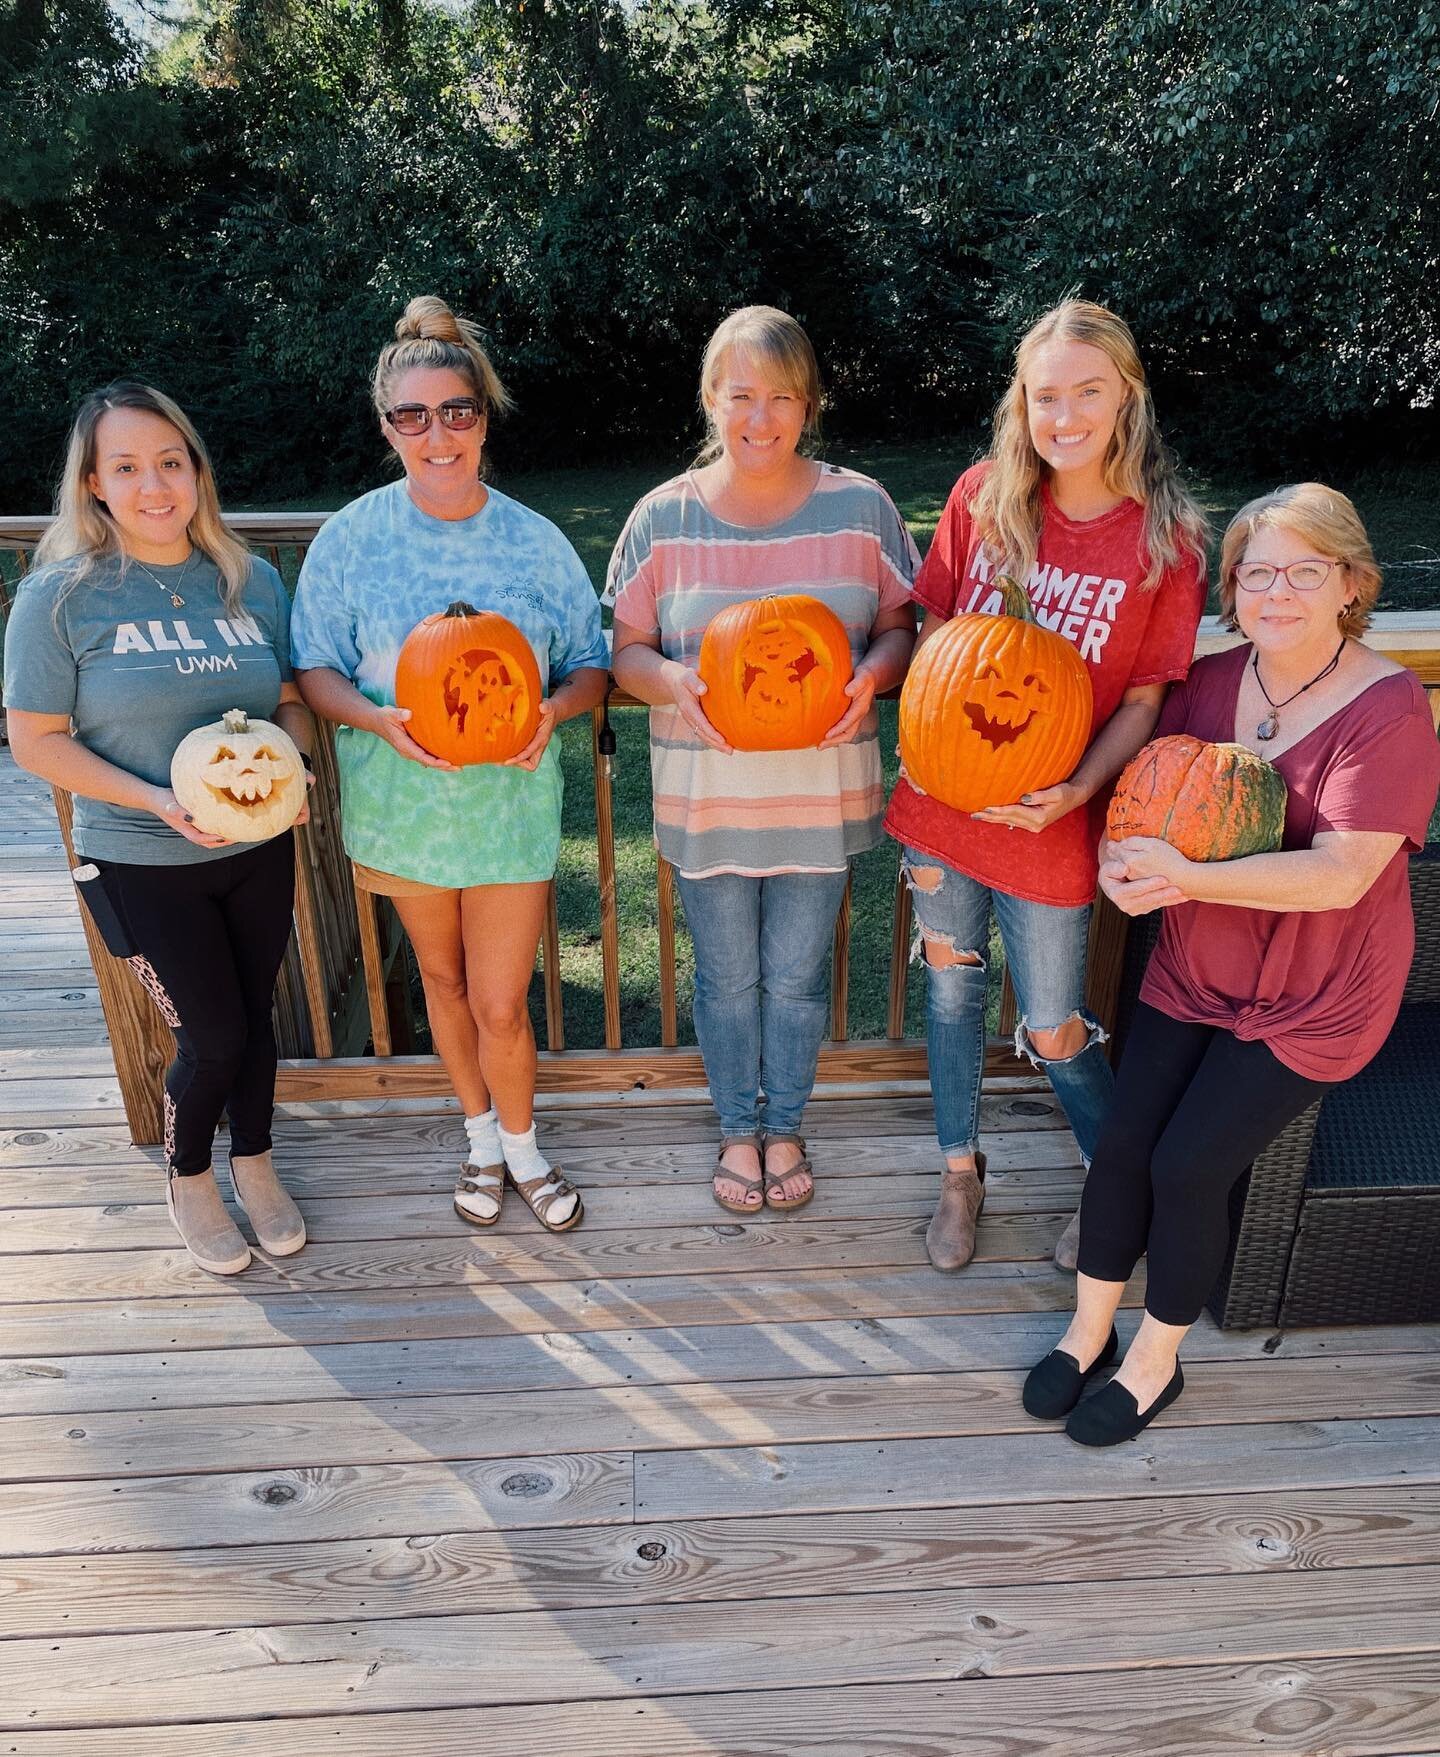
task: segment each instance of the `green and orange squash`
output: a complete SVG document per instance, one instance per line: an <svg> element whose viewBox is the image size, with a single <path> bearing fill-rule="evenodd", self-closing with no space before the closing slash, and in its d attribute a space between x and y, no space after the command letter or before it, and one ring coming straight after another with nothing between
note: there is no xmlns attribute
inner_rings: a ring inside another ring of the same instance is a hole
<svg viewBox="0 0 1440 1757"><path fill-rule="evenodd" d="M1228 860L1280 849L1284 829L1287 795L1284 779L1273 765L1239 743L1209 743L1186 733L1159 738L1146 745L1121 773L1107 813L1106 838L1114 843L1132 837L1162 838L1189 859L1204 862Z"/></svg>

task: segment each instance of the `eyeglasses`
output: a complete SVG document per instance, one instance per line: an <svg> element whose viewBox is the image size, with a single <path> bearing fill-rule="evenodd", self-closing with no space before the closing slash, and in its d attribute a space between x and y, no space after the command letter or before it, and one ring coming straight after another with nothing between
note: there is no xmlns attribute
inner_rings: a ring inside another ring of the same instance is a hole
<svg viewBox="0 0 1440 1757"><path fill-rule="evenodd" d="M474 398L449 399L434 409L424 404L405 404L383 411L383 417L397 433L407 436L416 436L426 433L437 416L447 431L462 432L472 430L480 420L483 412L480 402Z"/></svg>
<svg viewBox="0 0 1440 1757"><path fill-rule="evenodd" d="M1238 586L1247 592L1260 593L1268 590L1278 576L1283 576L1292 591L1302 593L1313 592L1323 586L1335 569L1348 567L1347 562L1307 558L1283 567L1268 563L1244 563L1234 568L1234 577Z"/></svg>

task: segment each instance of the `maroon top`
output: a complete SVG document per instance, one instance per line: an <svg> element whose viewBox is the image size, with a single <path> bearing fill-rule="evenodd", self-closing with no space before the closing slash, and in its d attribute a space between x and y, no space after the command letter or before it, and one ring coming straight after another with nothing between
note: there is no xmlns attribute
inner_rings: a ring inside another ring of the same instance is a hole
<svg viewBox="0 0 1440 1757"><path fill-rule="evenodd" d="M1414 926L1408 881L1407 851L1422 847L1440 783L1440 751L1423 688L1409 671L1381 678L1274 760L1288 787L1283 849L1308 850L1317 832L1359 831L1400 833L1406 840L1364 896L1351 908L1316 912L1276 911L1201 902L1179 904L1164 910L1160 937L1141 989L1141 1000L1173 1017L1229 1029L1240 1041L1262 1040L1284 1064L1311 1080L1338 1081L1350 1078L1377 1053L1395 1021L1413 952ZM1234 741L1237 694L1252 648L1246 645L1200 660L1168 697L1154 736L1185 732L1214 743Z"/></svg>

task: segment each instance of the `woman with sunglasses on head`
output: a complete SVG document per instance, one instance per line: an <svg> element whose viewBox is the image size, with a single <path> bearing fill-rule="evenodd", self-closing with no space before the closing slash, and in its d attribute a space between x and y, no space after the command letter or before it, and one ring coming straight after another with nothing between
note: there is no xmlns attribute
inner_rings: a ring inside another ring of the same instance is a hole
<svg viewBox="0 0 1440 1757"><path fill-rule="evenodd" d="M305 1222L276 1177L270 1151L277 1049L272 1024L273 991L292 925L294 866L291 833L243 846L200 830L170 788L171 760L182 739L233 709L279 724L303 753L312 727L289 668L289 597L274 567L253 555L223 521L208 453L190 420L170 398L143 384L119 381L84 398L71 430L55 515L16 598L5 637L5 694L12 747L19 765L75 795L74 850L93 875L76 872L112 950L127 959L176 1035L176 1056L165 1077L163 1101L168 1211L192 1259L214 1274L238 1274L251 1260L250 1248L224 1206L211 1161L221 1113L228 1113L230 1171L235 1194L263 1248L273 1255L291 1255L305 1244Z"/></svg>
<svg viewBox="0 0 1440 1757"><path fill-rule="evenodd" d="M969 815L921 793L901 772L885 825L900 843L925 957L927 984L927 1053L943 1167L939 1204L926 1232L927 1252L934 1267L953 1272L971 1261L984 1194L985 1157L978 1147L990 915L994 911L1019 1007L1015 1047L1048 1075L1087 1166L1114 1087L1099 1025L1084 1008L1088 932L1097 879L1098 811L1114 778L1150 737L1168 685L1188 672L1205 594L1204 522L1163 445L1134 335L1118 315L1089 302L1068 299L1041 316L1017 345L1013 378L996 411L991 455L961 475L952 491L913 593L926 612L921 648L956 614L1003 612L1000 575L1024 584L1037 620L1076 646L1089 672L1094 702L1088 746L1071 776L1050 787ZM1073 1270L1078 1216L1056 1241L1055 1262Z"/></svg>
<svg viewBox="0 0 1440 1757"><path fill-rule="evenodd" d="M359 887L391 898L417 953L434 1043L463 1107L468 1144L453 1202L462 1219L483 1227L498 1221L507 1176L545 1227L563 1232L582 1219L581 1197L536 1145L533 1117L536 1053L526 1000L559 848L562 774L553 735L558 723L589 712L606 692L608 658L596 595L574 549L551 522L484 484L483 453L489 421L511 405L474 326L428 295L411 300L374 368L373 394L383 433L404 469L402 480L364 495L325 523L307 554L296 592L293 659L306 701L337 725L344 839ZM401 644L420 620L457 602L506 617L531 646L547 696L531 744L508 762L455 767L423 749L407 732L408 710L395 706L395 673Z"/></svg>
<svg viewBox="0 0 1440 1757"><path fill-rule="evenodd" d="M1382 580L1361 520L1343 493L1306 482L1251 501L1229 524L1221 550L1221 612L1247 643L1200 661L1164 705L1156 735L1187 733L1210 742L1238 742L1276 766L1288 789L1281 851L1209 863L1192 862L1162 840L1136 837L1102 848L1101 887L1127 915L1165 911L1083 1197L1076 1314L1060 1343L1028 1376L1024 1401L1034 1416L1068 1419L1070 1437L1093 1447L1131 1438L1184 1389L1177 1351L1224 1266L1231 1186L1277 1134L1334 1083L1350 1078L1379 1051L1396 1017L1415 942L1406 853L1422 846L1440 782L1440 752L1424 692L1414 675L1361 643ZM1113 1316L1140 1255L1148 1255L1145 1316L1117 1374L1103 1390L1079 1403L1084 1383L1117 1353Z"/></svg>

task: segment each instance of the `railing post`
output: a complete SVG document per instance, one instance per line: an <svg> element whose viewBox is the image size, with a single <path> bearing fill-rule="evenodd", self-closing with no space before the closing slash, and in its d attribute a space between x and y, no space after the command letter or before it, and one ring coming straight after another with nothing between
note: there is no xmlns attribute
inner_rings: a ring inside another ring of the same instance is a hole
<svg viewBox="0 0 1440 1757"><path fill-rule="evenodd" d="M125 962L108 952L86 906L79 910L100 997L127 1122L135 1145L155 1146L163 1141L162 1088L164 1073L174 1054L173 1038L156 1007ZM75 864L72 836L73 807L69 793L57 787L52 790L69 868Z"/></svg>
<svg viewBox="0 0 1440 1757"><path fill-rule="evenodd" d="M603 702L592 711L592 751L594 774L602 961L605 1042L607 1049L616 1050L622 1047L620 1000L620 971L612 778L609 757L601 750L600 737L605 718L605 706Z"/></svg>

